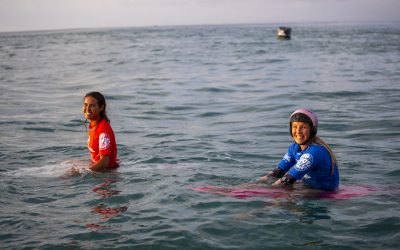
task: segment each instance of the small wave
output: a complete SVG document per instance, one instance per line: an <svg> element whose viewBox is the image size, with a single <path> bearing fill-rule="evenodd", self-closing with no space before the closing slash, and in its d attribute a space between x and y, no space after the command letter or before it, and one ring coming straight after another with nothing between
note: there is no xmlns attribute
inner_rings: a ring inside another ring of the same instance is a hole
<svg viewBox="0 0 400 250"><path fill-rule="evenodd" d="M205 88L200 88L194 91L202 92L206 92L221 93L226 93L235 92L235 90L231 89L216 87L203 87Z"/></svg>
<svg viewBox="0 0 400 250"><path fill-rule="evenodd" d="M14 68L14 67L7 65L0 65L0 69L7 70L13 70Z"/></svg>
<svg viewBox="0 0 400 250"><path fill-rule="evenodd" d="M203 113L197 116L200 117L211 117L220 116L224 115L224 113L218 112L207 112Z"/></svg>
<svg viewBox="0 0 400 250"><path fill-rule="evenodd" d="M258 50L254 53L257 54L267 54L268 52L266 50L262 49Z"/></svg>
<svg viewBox="0 0 400 250"><path fill-rule="evenodd" d="M270 64L279 63L288 62L289 60L290 59L280 58L269 58L271 59L266 59L262 61L261 62L261 63L266 64Z"/></svg>
<svg viewBox="0 0 400 250"><path fill-rule="evenodd" d="M310 97L314 97L316 98L320 97L329 98L348 97L362 97L370 94L366 91L336 91L330 92L326 91L328 92L311 92L306 94L310 96Z"/></svg>
<svg viewBox="0 0 400 250"><path fill-rule="evenodd" d="M146 134L145 137L152 138L159 138L170 137L176 135L175 133L149 133L151 134Z"/></svg>
<svg viewBox="0 0 400 250"><path fill-rule="evenodd" d="M170 111L191 111L197 109L191 106L187 106L183 105L184 106L169 106L165 107L165 110Z"/></svg>
<svg viewBox="0 0 400 250"><path fill-rule="evenodd" d="M56 130L52 128L47 128L43 127L39 128L31 127L24 127L23 130L36 131L40 132L44 132L48 133L49 132L53 132Z"/></svg>

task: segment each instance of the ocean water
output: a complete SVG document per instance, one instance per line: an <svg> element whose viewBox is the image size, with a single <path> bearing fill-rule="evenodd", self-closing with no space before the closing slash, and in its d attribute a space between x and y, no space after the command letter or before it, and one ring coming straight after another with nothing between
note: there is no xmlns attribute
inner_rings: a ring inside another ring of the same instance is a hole
<svg viewBox="0 0 400 250"><path fill-rule="evenodd" d="M400 168L400 23L370 24L337 23L333 24L292 24L292 40L278 40L275 36L276 25L248 25L198 26L97 29L0 33L0 216L0 248L5 249L369 249L398 249L400 240ZM255 181L267 171L273 169L284 154L291 141L288 129L288 117L298 107L308 107L316 112L320 121L318 134L332 146L338 159L342 186L368 186L378 190L368 195L344 200L309 199L300 195L293 198L254 197L243 199L195 191L192 187L208 185L233 186ZM83 166L88 162L89 154L85 144L87 138L82 115L82 99L85 93L96 90L106 95L108 115L116 135L121 166L116 172L89 174L61 179L62 174L73 165Z"/></svg>

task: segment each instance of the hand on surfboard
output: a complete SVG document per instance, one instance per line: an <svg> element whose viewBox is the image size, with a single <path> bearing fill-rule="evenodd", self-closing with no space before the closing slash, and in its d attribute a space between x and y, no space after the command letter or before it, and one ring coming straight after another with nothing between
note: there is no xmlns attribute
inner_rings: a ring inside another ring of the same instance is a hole
<svg viewBox="0 0 400 250"><path fill-rule="evenodd" d="M272 184L273 187L281 187L285 185L285 183L281 180L283 179L279 179L274 182Z"/></svg>
<svg viewBox="0 0 400 250"><path fill-rule="evenodd" d="M264 183L268 182L271 178L273 173L273 171L269 171L267 175L260 177L258 181L260 182L264 182Z"/></svg>

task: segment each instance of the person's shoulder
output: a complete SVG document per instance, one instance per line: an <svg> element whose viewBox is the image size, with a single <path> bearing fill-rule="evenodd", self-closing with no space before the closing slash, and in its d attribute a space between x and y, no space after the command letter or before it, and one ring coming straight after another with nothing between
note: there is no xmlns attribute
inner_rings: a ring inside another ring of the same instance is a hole
<svg viewBox="0 0 400 250"><path fill-rule="evenodd" d="M308 150L306 151L309 151L311 153L315 153L319 154L323 153L327 153L329 154L328 150L322 145L318 144L314 144L316 143L310 145Z"/></svg>
<svg viewBox="0 0 400 250"><path fill-rule="evenodd" d="M297 152L299 147L299 145L295 143L293 143L289 145L288 150L290 152Z"/></svg>
<svg viewBox="0 0 400 250"><path fill-rule="evenodd" d="M110 131L110 130L112 131L111 125L104 119L99 123L98 127L100 131Z"/></svg>

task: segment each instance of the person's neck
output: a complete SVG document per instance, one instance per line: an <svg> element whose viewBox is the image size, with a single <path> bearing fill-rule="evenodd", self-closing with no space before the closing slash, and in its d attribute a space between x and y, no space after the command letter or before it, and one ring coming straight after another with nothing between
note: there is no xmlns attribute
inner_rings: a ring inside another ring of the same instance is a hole
<svg viewBox="0 0 400 250"><path fill-rule="evenodd" d="M306 150L311 144L315 142L316 138L315 140L315 137L314 137L310 139L303 144L299 145L302 151Z"/></svg>
<svg viewBox="0 0 400 250"><path fill-rule="evenodd" d="M101 120L90 120L90 125L92 128L97 126L97 124L99 124Z"/></svg>
<svg viewBox="0 0 400 250"><path fill-rule="evenodd" d="M303 151L307 149L309 147L310 143L306 143L308 144L302 144L300 145L301 151Z"/></svg>

